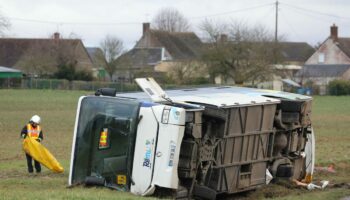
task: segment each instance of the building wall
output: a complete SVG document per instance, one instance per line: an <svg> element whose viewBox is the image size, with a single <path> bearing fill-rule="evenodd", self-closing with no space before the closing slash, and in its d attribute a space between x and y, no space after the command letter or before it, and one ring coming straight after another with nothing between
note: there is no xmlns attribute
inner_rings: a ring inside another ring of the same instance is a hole
<svg viewBox="0 0 350 200"><path fill-rule="evenodd" d="M78 60L77 69L80 70L84 70L93 71L91 70L95 67L94 66L84 46L81 42L79 42L75 49L76 56L77 62Z"/></svg>
<svg viewBox="0 0 350 200"><path fill-rule="evenodd" d="M350 80L350 69L348 70L342 75L341 79L348 80Z"/></svg>
<svg viewBox="0 0 350 200"><path fill-rule="evenodd" d="M313 64L350 64L350 58L342 51L339 48L333 40L333 39L328 38L320 47L305 63L306 65ZM324 62L320 62L319 58L323 56L319 54L324 54Z"/></svg>
<svg viewBox="0 0 350 200"><path fill-rule="evenodd" d="M284 87L283 89L283 85L282 78L281 77L277 75L273 75L273 76L272 80L264 82L263 82L256 84L256 87L261 89L265 89L274 90L283 91Z"/></svg>
<svg viewBox="0 0 350 200"><path fill-rule="evenodd" d="M310 81L312 82L313 86L314 87L318 89L318 94L321 95L325 95L327 94L327 90L329 82L335 80L335 79L339 79L339 77L310 77L302 79L303 78L298 77L297 79L296 77L296 82L302 82L302 83L305 88L305 84L306 84ZM317 91L313 91L314 94L317 94Z"/></svg>
<svg viewBox="0 0 350 200"><path fill-rule="evenodd" d="M161 62L156 65L155 64L154 70L160 72L169 72L171 67L172 66L177 62L173 62L169 61L167 62Z"/></svg>
<svg viewBox="0 0 350 200"><path fill-rule="evenodd" d="M209 78L209 76L206 69L207 68L205 64L201 62L194 60L187 60L185 61L165 61L161 62L154 66L154 71L158 73L163 73L163 75L166 75L177 84L181 84L188 83L195 80L199 78Z"/></svg>

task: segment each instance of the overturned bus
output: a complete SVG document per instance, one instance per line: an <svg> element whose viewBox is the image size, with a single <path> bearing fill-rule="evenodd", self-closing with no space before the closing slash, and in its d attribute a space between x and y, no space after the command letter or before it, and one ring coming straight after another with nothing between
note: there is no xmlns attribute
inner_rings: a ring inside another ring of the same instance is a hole
<svg viewBox="0 0 350 200"><path fill-rule="evenodd" d="M144 92L118 94L112 89L99 89L94 96L84 96L79 99L73 140L69 179L69 185L81 184L94 185L101 185L123 191L129 191L138 195L152 195L156 191L168 191L177 198L194 198L215 199L218 194L231 194L254 189L267 183L271 179L290 179L311 181L314 163L314 136L310 120L312 97L283 92L237 87L213 87L163 91L152 78L136 80Z"/></svg>

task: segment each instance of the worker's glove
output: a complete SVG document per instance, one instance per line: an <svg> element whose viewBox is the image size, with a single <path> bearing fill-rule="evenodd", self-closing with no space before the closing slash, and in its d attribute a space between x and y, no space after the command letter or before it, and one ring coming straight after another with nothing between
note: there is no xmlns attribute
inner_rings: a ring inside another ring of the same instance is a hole
<svg viewBox="0 0 350 200"><path fill-rule="evenodd" d="M307 188L308 190L321 189L321 186L316 185L312 183L311 183L307 185Z"/></svg>
<svg viewBox="0 0 350 200"><path fill-rule="evenodd" d="M35 140L40 143L42 141L40 140L42 139L38 138Z"/></svg>
<svg viewBox="0 0 350 200"><path fill-rule="evenodd" d="M26 134L22 134L21 136L24 140L25 139L27 135Z"/></svg>

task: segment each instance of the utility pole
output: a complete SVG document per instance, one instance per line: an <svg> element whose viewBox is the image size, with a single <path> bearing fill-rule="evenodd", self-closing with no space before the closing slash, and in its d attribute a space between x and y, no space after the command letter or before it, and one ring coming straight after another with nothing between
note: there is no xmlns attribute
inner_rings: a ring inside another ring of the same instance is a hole
<svg viewBox="0 0 350 200"><path fill-rule="evenodd" d="M276 10L275 19L275 41L277 44L278 40L278 7L279 3L278 0L276 0L275 5Z"/></svg>

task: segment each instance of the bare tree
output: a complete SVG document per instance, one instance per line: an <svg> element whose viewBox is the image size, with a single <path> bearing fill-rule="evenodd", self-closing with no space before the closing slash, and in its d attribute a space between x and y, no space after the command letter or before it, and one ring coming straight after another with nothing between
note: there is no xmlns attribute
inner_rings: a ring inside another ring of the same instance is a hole
<svg viewBox="0 0 350 200"><path fill-rule="evenodd" d="M202 66L200 62L192 60L188 60L186 61L181 61L172 63L169 67L169 72L168 74L174 82L175 83L179 85L186 84L191 84L194 80L205 76L206 73Z"/></svg>
<svg viewBox="0 0 350 200"><path fill-rule="evenodd" d="M190 29L190 25L188 21L183 14L178 11L178 10L174 8L169 7L167 8L162 8L156 15L153 19L152 21L152 25L153 25L155 29L160 30L172 32L185 32L189 30Z"/></svg>
<svg viewBox="0 0 350 200"><path fill-rule="evenodd" d="M223 24L215 23L205 20L200 27L209 39L209 48L206 49L203 55L203 59L207 62L208 70L212 80L217 76L221 76L224 82L231 79L237 84L242 84L247 81L258 82L264 81L272 77L274 71L272 66L275 60L276 45L273 41L273 35L262 26L256 26L251 28L241 23L234 22L229 24Z"/></svg>
<svg viewBox="0 0 350 200"><path fill-rule="evenodd" d="M3 36L4 35L4 31L8 29L9 29L10 25L11 25L8 19L5 17L0 13L0 36Z"/></svg>
<svg viewBox="0 0 350 200"><path fill-rule="evenodd" d="M51 74L55 73L57 70L57 64L55 60L56 59L51 47L52 46L45 46L38 43L31 45L26 51L20 60L16 65L20 69L27 74L32 76L37 75L40 77Z"/></svg>
<svg viewBox="0 0 350 200"><path fill-rule="evenodd" d="M118 67L118 63L117 58L123 53L124 49L123 42L118 38L113 36L107 35L104 40L100 43L100 48L102 49L103 55L105 58L107 62L106 70L110 76L111 80L113 75L116 71Z"/></svg>

